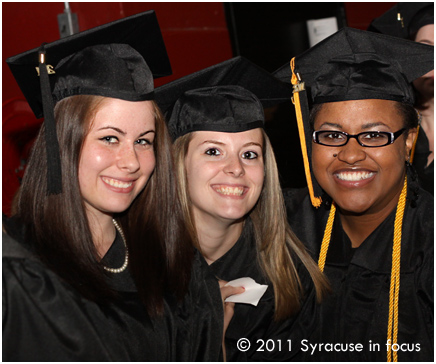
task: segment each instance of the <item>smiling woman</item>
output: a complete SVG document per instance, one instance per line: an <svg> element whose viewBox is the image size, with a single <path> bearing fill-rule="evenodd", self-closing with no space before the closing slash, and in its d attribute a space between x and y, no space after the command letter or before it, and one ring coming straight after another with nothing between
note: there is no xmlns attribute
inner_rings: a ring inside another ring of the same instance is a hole
<svg viewBox="0 0 436 364"><path fill-rule="evenodd" d="M185 158L186 177L188 181L188 191L192 205L192 212L198 227L208 226L208 230L214 225L239 220L251 211L258 200L263 186L264 174L263 149L263 136L262 131L259 128L239 133L231 133L200 131L194 132L189 143L188 152ZM222 254L215 252L208 252L202 248L206 261L213 262Z"/></svg>
<svg viewBox="0 0 436 364"><path fill-rule="evenodd" d="M383 35L348 28L344 28L291 61L291 70L288 64L276 72L276 76L295 85L294 96L303 154L305 158L308 187L305 191L291 190L285 193L289 221L296 234L306 245L331 283L333 292L321 305L318 327L307 340L321 345L326 343L341 344L363 343L362 350L318 351L303 350L297 358L302 361L398 361L433 360L433 250L433 197L419 187L414 171L410 167L409 160L418 124L418 117L413 105L412 81L433 68L433 47ZM309 116L305 90L309 90L313 108Z"/></svg>
<svg viewBox="0 0 436 364"><path fill-rule="evenodd" d="M114 213L120 213L126 210L144 188L150 177L156 165L153 143L155 136L155 107L151 101L134 102L119 99L107 98L100 101L98 109L91 123L82 147L78 174L81 193L84 202L92 232L96 233L102 231L97 227L104 226L104 221ZM93 239L99 247L99 253L102 257L112 244L113 238L93 235Z"/></svg>
<svg viewBox="0 0 436 364"><path fill-rule="evenodd" d="M257 95L264 95L264 102L272 104L289 99L290 93L289 85L283 85L269 74L240 56L156 89L158 104L163 105L166 97L173 98L174 105L170 106L168 125L173 138L180 193L186 223L211 272L224 281L230 281L247 276L268 287L256 306L238 303L234 308L234 316L228 326L224 339L228 361L244 361L251 360L282 361L291 359L296 351L281 350L278 344L269 351L256 350L256 343L269 340L300 341L314 329L316 305L326 291L327 285L320 272L300 242L292 233L286 220L283 198L274 154L268 137L263 128L265 120L263 106ZM248 339L253 345L241 352L239 344L242 337ZM232 309L232 303L225 303L225 312Z"/></svg>
<svg viewBox="0 0 436 364"><path fill-rule="evenodd" d="M315 178L329 196L333 196L336 203L347 214L364 214L368 216L374 216L374 226L378 226L396 206L402 187L405 174L404 164L408 159L416 133L416 129L411 129L401 135L390 144L382 146L368 146L362 147L357 140L349 139L347 143L342 146L313 144L312 157ZM335 130L352 134L366 132L395 132L399 130L404 130L405 123L404 118L397 107L395 101L385 100L354 100L322 104L317 111L314 120L314 129L318 132L333 129L329 120L335 120ZM351 239L354 247L359 246L367 236ZM353 228L346 232L350 235L355 235L357 231ZM332 157L333 152L338 157Z"/></svg>
<svg viewBox="0 0 436 364"><path fill-rule="evenodd" d="M17 199L17 214L3 222L7 234L3 240L3 360L12 361L218 361L220 356L223 325L221 293L217 279L208 272L198 252L194 251L189 233L183 224L169 136L162 114L154 101L153 77L171 72L155 14L150 11L69 37L8 59L8 63L37 117L44 116L44 123L34 144ZM34 71L40 55L39 74ZM236 289L226 288L229 295Z"/></svg>

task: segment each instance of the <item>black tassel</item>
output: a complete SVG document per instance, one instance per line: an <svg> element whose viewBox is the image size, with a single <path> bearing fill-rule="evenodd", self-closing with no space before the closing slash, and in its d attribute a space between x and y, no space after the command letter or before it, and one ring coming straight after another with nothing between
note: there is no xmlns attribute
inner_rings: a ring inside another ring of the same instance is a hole
<svg viewBox="0 0 436 364"><path fill-rule="evenodd" d="M51 90L50 83L45 61L45 48L43 43L40 49L39 54L39 66L40 82L44 117L45 131L47 162L47 195L58 194L62 193L62 174L60 156L59 145L57 137L54 113L54 105Z"/></svg>

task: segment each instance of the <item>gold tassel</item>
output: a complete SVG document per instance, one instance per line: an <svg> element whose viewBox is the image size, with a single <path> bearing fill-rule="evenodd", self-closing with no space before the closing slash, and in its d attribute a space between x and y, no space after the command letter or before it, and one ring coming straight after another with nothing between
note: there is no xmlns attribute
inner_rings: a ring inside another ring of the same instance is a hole
<svg viewBox="0 0 436 364"><path fill-rule="evenodd" d="M307 148L305 135L302 115L299 95L299 91L304 88L304 83L300 83L297 77L294 72L294 67L295 57L292 59L290 64L292 72L292 77L291 82L294 87L293 100L295 106L300 142L301 146L305 172L310 198L313 206L317 208L321 205L322 201L321 197L315 197L314 192L313 185L310 170L310 166L307 152Z"/></svg>
<svg viewBox="0 0 436 364"><path fill-rule="evenodd" d="M324 235L321 247L318 263L319 269L320 267L321 272L323 272L324 268L328 249L331 238L331 236L333 225L336 209L334 202L332 202L332 203L328 219L326 226Z"/></svg>
<svg viewBox="0 0 436 364"><path fill-rule="evenodd" d="M391 275L390 294L389 311L388 330L387 339L391 346L397 343L398 329L398 309L399 301L400 279L400 268L401 248L402 226L407 194L407 176L404 183L404 184L397 207L394 229L394 238L392 258L392 266ZM387 351L387 361L392 362L392 351L393 353L393 361L398 362L398 352L391 349Z"/></svg>
<svg viewBox="0 0 436 364"><path fill-rule="evenodd" d="M406 201L407 191L407 176L398 202L394 225L393 251L392 256L391 281L390 287L389 314L387 339L390 344L390 349L395 344L397 344L398 330L398 310L399 302L400 280L401 241L402 235L402 225ZM332 230L336 209L334 202L332 203L321 246L318 264L319 268L323 273L328 249L330 243ZM392 362L392 351L393 353L393 361L398 362L398 352L391 349L387 351L387 361Z"/></svg>

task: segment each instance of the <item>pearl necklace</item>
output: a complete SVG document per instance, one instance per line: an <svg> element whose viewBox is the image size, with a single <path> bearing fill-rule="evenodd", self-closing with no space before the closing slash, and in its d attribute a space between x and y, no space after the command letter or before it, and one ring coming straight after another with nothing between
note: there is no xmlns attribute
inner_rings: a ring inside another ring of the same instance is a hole
<svg viewBox="0 0 436 364"><path fill-rule="evenodd" d="M103 265L103 268L107 271L113 273L120 273L124 271L127 268L128 264L128 255L129 257L128 249L125 238L124 234L121 228L118 224L115 219L112 219L114 225L117 230L120 234L123 240L125 248L125 260L123 265L119 268L109 268Z"/></svg>

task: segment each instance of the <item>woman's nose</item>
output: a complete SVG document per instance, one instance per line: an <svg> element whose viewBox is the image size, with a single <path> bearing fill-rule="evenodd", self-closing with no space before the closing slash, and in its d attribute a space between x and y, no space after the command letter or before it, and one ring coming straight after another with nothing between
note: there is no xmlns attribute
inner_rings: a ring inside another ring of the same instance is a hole
<svg viewBox="0 0 436 364"><path fill-rule="evenodd" d="M117 165L120 169L128 171L129 173L133 173L137 171L140 167L140 165L137 154L133 145L131 146L125 146L119 150Z"/></svg>
<svg viewBox="0 0 436 364"><path fill-rule="evenodd" d="M232 156L228 158L224 167L224 171L226 174L230 174L234 176L235 177L239 177L245 174L245 171L242 163L239 157L240 156Z"/></svg>
<svg viewBox="0 0 436 364"><path fill-rule="evenodd" d="M347 144L339 148L337 155L338 159L348 164L352 165L358 162L366 159L365 147L360 146L356 139L350 138Z"/></svg>

